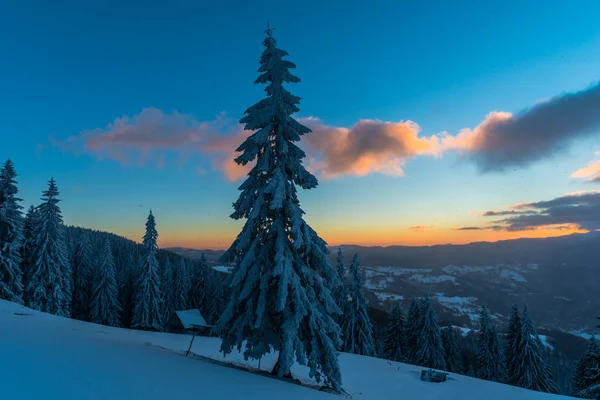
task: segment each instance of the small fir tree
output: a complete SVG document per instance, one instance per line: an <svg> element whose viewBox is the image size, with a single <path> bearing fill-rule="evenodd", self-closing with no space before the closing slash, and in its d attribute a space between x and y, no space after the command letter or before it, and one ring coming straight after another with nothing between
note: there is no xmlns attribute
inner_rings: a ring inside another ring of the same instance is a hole
<svg viewBox="0 0 600 400"><path fill-rule="evenodd" d="M62 217L58 204L60 200L58 198L59 193L55 181L51 179L47 190L43 192L42 202L38 207L38 213L33 231L33 245L31 249L31 258L32 264L28 273L28 279L26 291L26 296L29 307L41 311L63 316L69 316L72 277L70 275L70 267L67 254Z"/></svg>
<svg viewBox="0 0 600 400"><path fill-rule="evenodd" d="M22 262L20 250L23 242L23 221L21 199L17 197L18 191L15 179L17 175L14 168L12 161L8 159L0 171L0 298L18 303L22 303L23 289L21 263Z"/></svg>
<svg viewBox="0 0 600 400"><path fill-rule="evenodd" d="M389 360L402 362L406 360L407 354L406 344L405 342L406 336L404 316L400 305L398 302L394 307L387 324L385 332L383 354Z"/></svg>
<svg viewBox="0 0 600 400"><path fill-rule="evenodd" d="M437 369L446 369L444 351L440 328L438 324L435 311L430 300L429 294L427 293L421 305L421 309L420 313L422 317L421 329L417 339L416 364L425 367Z"/></svg>
<svg viewBox="0 0 600 400"><path fill-rule="evenodd" d="M477 366L476 374L479 379L501 382L505 381L504 361L500 343L497 333L490 318L487 308L483 305L480 315L478 339Z"/></svg>
<svg viewBox="0 0 600 400"><path fill-rule="evenodd" d="M458 336L456 328L450 323L442 332L442 338L447 370L450 372L462 374L464 370L463 362L460 349L457 338Z"/></svg>
<svg viewBox="0 0 600 400"><path fill-rule="evenodd" d="M120 321L121 306L118 299L118 289L116 279L116 269L109 239L107 236L102 250L99 255L99 261L94 274L93 283L93 289L90 306L90 316L91 322L115 327L120 326Z"/></svg>
<svg viewBox="0 0 600 400"><path fill-rule="evenodd" d="M367 311L367 302L363 292L364 289L359 261L358 254L355 254L349 270L353 280L349 289L349 294L351 298L348 302L345 315L343 328L344 336L344 351L351 353L362 355L371 356L375 356L375 346L373 336L373 326Z"/></svg>
<svg viewBox="0 0 600 400"><path fill-rule="evenodd" d="M553 393L557 393L558 391L552 377L551 372L544 358L543 347L542 343L537 335L535 327L529 315L526 305L522 315L522 325L520 341L518 348L518 352L515 358L517 362L515 372L517 379L516 383L519 387L542 392Z"/></svg>

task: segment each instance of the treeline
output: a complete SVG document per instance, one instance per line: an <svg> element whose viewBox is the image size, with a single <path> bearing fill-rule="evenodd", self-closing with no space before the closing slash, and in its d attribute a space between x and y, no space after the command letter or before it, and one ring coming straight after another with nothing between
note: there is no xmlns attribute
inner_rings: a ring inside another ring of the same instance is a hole
<svg viewBox="0 0 600 400"><path fill-rule="evenodd" d="M210 324L215 322L223 311L225 294L221 274L208 267L205 259L193 261L164 250L159 250L156 243L158 238L154 216L150 211L142 244L108 233L63 225L58 188L53 178L49 181L47 190L43 191L40 205L31 206L23 216L22 200L18 197L17 176L13 163L8 159L0 171L0 298L24 304L36 310L111 326L129 327L148 330L165 330L175 311L191 308L199 308Z"/></svg>
<svg viewBox="0 0 600 400"><path fill-rule="evenodd" d="M370 356L378 356L394 361L409 363L414 365L474 376L478 378L512 385L542 392L559 393L545 355L544 345L537 333L526 305L521 313L515 305L513 308L505 341L501 340L494 323L486 307L482 307L479 320L479 328L476 334L476 349L473 357L467 357L458 344L459 331L451 324L442 328L437 320L436 313L428 293L421 299L413 298L406 315L399 304L395 305L386 326L380 351L377 350L373 324L368 313L358 255L355 253L348 275L344 266L341 248L338 252L337 271L340 279L346 283L337 295L337 300L345 312L340 317L339 323L342 328L344 343L340 350L352 353Z"/></svg>

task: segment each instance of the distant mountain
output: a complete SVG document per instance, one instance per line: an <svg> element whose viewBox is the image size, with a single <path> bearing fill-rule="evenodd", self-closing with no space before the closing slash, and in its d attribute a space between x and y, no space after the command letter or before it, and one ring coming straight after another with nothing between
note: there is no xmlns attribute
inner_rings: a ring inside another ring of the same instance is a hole
<svg viewBox="0 0 600 400"><path fill-rule="evenodd" d="M170 247L164 249L188 258L192 260L196 260L201 258L203 254L204 254L208 262L217 263L220 256L224 254L225 250L203 250L193 249L181 247Z"/></svg>
<svg viewBox="0 0 600 400"><path fill-rule="evenodd" d="M365 282L371 306L387 312L394 301L400 301L406 308L411 297L422 296L427 290L439 301L440 320L452 318L454 322L470 328L475 321L481 305L486 304L500 324L504 324L513 304L523 305L527 302L537 325L550 329L583 334L590 334L600 312L600 297L597 292L600 285L600 233L576 234L553 238L535 239L520 239L495 242L480 242L462 245L368 247L355 245L341 245L347 266L356 251L364 268ZM169 248L174 252L190 258L199 258L203 252L215 266L224 251ZM338 248L331 248L331 262L335 265Z"/></svg>

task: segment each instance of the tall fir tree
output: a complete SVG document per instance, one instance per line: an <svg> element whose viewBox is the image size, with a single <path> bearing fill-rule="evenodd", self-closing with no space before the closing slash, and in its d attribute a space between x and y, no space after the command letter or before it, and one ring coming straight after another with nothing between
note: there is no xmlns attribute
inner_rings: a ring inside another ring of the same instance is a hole
<svg viewBox="0 0 600 400"><path fill-rule="evenodd" d="M161 300L159 269L159 264L157 258L158 247L157 246L158 233L156 229L156 222L151 210L146 223L146 231L143 239L143 243L146 253L143 257L140 269L140 275L137 287L137 296L133 313L133 327L145 330L162 330L163 326Z"/></svg>
<svg viewBox="0 0 600 400"><path fill-rule="evenodd" d="M421 308L417 300L413 298L410 304L409 310L407 314L405 327L406 333L406 337L405 341L407 349L407 360L414 364L417 362L418 338L421 330L422 322Z"/></svg>
<svg viewBox="0 0 600 400"><path fill-rule="evenodd" d="M506 378L504 366L504 360L500 342L495 328L490 318L487 308L483 305L480 315L478 338L477 343L478 343L477 362L476 373L478 378L491 381L500 382L504 382Z"/></svg>
<svg viewBox="0 0 600 400"><path fill-rule="evenodd" d="M394 361L404 362L407 358L406 337L405 323L402 308L398 302L394 307L390 316L389 317L385 331L383 353L386 359Z"/></svg>
<svg viewBox="0 0 600 400"><path fill-rule="evenodd" d="M373 333L373 326L367 308L367 301L364 295L363 281L361 271L358 254L355 254L350 267L350 272L352 279L349 289L349 299L346 307L343 324L344 346L344 351L347 352L361 355L372 356L376 355Z"/></svg>
<svg viewBox="0 0 600 400"><path fill-rule="evenodd" d="M241 153L234 161L242 166L255 161L246 181L240 186L240 195L234 206L233 219L246 219L243 229L222 259L236 264L230 284L231 293L227 307L214 329L223 339L221 350L226 354L237 348L245 347L245 357L258 359L273 349L278 351L278 359L272 372L279 376L288 376L295 361L309 366L311 376L339 390L341 383L341 375L337 358L336 347L340 341L340 328L331 316L341 313L329 289L340 284L329 261L327 245L304 220L297 195L296 186L306 189L317 187L317 180L301 163L306 154L294 143L311 131L291 117L297 111L300 98L293 95L283 87L283 83L295 83L301 81L289 71L296 66L291 62L283 59L288 53L277 47L271 29L267 29L263 53L260 60L259 76L254 83L266 84L267 97L247 109L241 121L245 130L254 131L236 150Z"/></svg>
<svg viewBox="0 0 600 400"><path fill-rule="evenodd" d="M442 330L442 337L447 371L462 374L464 373L464 368L460 349L457 338L458 336L456 328L451 323Z"/></svg>
<svg viewBox="0 0 600 400"><path fill-rule="evenodd" d="M505 367L507 379L507 383L513 385L517 385L518 378L518 367L519 361L516 356L520 352L519 348L521 341L522 326L521 319L517 305L513 305L509 321L504 354L505 362Z"/></svg>
<svg viewBox="0 0 600 400"><path fill-rule="evenodd" d="M116 269L110 242L107 236L105 240L103 248L99 255L98 265L96 266L92 283L93 288L90 305L90 318L91 322L115 327L120 326L121 321L120 314L122 310L119 301L119 296L116 278Z"/></svg>
<svg viewBox="0 0 600 400"><path fill-rule="evenodd" d="M23 221L21 199L17 197L18 192L17 183L15 179L17 175L11 160L9 159L5 163L0 171L0 299L3 299L15 302L22 303L23 289L21 264L22 260L20 251L23 240Z"/></svg>
<svg viewBox="0 0 600 400"><path fill-rule="evenodd" d="M422 302L420 311L421 317L421 325L417 340L416 364L425 367L437 369L446 369L445 357L440 327L437 321L436 313L433 307L428 292Z"/></svg>
<svg viewBox="0 0 600 400"><path fill-rule="evenodd" d="M177 308L175 296L175 274L169 256L165 260L162 272L160 284L160 290L162 298L163 312L163 321L165 325L175 315L175 311L184 310L181 308Z"/></svg>
<svg viewBox="0 0 600 400"><path fill-rule="evenodd" d="M600 383L600 378L599 380L595 373L600 367L600 350L596 341L595 336L592 336L589 341L588 349L585 355L578 361L573 379L572 391L571 395L579 397L594 396L593 398L599 398L589 389Z"/></svg>
<svg viewBox="0 0 600 400"><path fill-rule="evenodd" d="M521 320L522 324L520 340L515 357L516 363L514 373L516 377L516 385L520 387L541 392L555 393L559 392L553 380L551 372L544 358L543 346L537 335L535 327L528 311L527 306L525 306L523 311Z"/></svg>
<svg viewBox="0 0 600 400"><path fill-rule="evenodd" d="M176 310L184 310L188 309L190 305L189 302L191 286L191 281L190 272L184 258L181 258L177 263L174 271L175 275L174 284L174 296L175 306Z"/></svg>
<svg viewBox="0 0 600 400"><path fill-rule="evenodd" d="M51 179L47 190L43 192L42 203L37 207L38 213L33 231L33 245L31 249L31 260L33 264L30 268L26 290L26 301L30 308L62 316L69 316L70 312L71 283L72 279L67 253L63 222L58 197L59 193L55 181Z"/></svg>
<svg viewBox="0 0 600 400"><path fill-rule="evenodd" d="M92 281L94 268L92 259L93 252L88 234L84 233L80 238L74 249L72 260L73 282L73 299L71 304L72 316L74 318L86 321L90 321L90 300L92 292Z"/></svg>

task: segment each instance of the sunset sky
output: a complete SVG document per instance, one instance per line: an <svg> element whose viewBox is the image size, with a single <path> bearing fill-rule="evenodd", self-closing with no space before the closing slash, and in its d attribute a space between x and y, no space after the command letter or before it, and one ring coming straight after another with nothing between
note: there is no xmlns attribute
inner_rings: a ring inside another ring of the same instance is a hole
<svg viewBox="0 0 600 400"><path fill-rule="evenodd" d="M246 170L233 165L234 151L246 135L237 124L247 107L264 97L262 85L254 86L267 20L273 27L277 44L288 53L302 82L287 87L302 99L297 117L314 130L301 142L308 155L305 163L321 181L317 189L299 193L306 219L329 244L422 245L558 235L600 229L600 148L600 2L596 1L532 1L509 1L490 7L491 2L319 1L55 1L8 1L0 5L0 163L11 157L16 166L23 205L37 204L49 178L54 177L60 189L65 223L117 233L140 241L149 208L155 213L162 247L227 248L240 230L241 222L228 219Z"/></svg>

